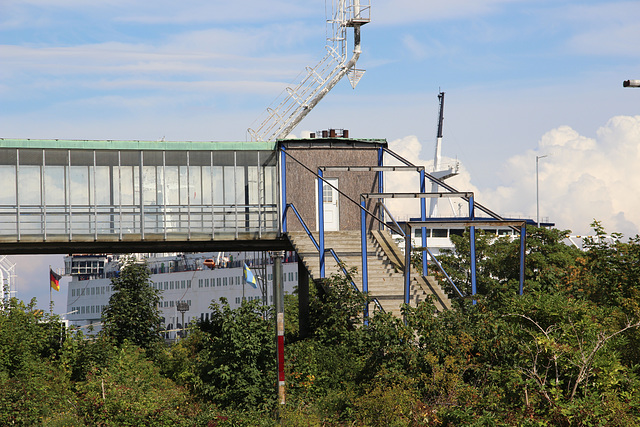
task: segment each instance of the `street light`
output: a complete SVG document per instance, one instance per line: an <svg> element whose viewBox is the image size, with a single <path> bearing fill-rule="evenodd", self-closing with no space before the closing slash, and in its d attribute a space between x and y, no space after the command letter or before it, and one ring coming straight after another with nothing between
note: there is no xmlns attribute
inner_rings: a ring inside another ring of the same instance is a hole
<svg viewBox="0 0 640 427"><path fill-rule="evenodd" d="M629 87L640 88L640 80L627 80L623 81L623 87Z"/></svg>
<svg viewBox="0 0 640 427"><path fill-rule="evenodd" d="M183 301L179 301L176 305L177 310L182 313L182 324L181 339L185 337L185 335L184 313L189 310L189 305L187 302Z"/></svg>
<svg viewBox="0 0 640 427"><path fill-rule="evenodd" d="M541 156L536 156L536 195L537 217L537 227L540 227L540 222L539 201L539 159L543 158L548 157L548 155L545 155Z"/></svg>

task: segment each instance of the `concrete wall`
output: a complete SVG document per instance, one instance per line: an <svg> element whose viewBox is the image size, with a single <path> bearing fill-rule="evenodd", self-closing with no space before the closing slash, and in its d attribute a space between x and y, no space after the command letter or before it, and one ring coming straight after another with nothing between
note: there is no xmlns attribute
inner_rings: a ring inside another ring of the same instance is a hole
<svg viewBox="0 0 640 427"><path fill-rule="evenodd" d="M351 140L339 140L314 139L301 141L283 142L289 154L316 174L319 166L377 166L378 158L378 148L386 145L385 141L367 142L355 142ZM378 192L378 172L332 172L328 171L324 173L324 178L339 178L339 190L357 202L358 206L344 196L340 194L339 205L339 224L340 230L360 230L360 194ZM316 176L288 156L286 160L287 203L293 203L307 225L312 231L316 231L316 212L317 208L316 195ZM289 214L287 220L287 226L289 231L298 231L303 229L295 215ZM373 201L369 200L366 208L372 211ZM369 229L373 224L373 220L367 219Z"/></svg>

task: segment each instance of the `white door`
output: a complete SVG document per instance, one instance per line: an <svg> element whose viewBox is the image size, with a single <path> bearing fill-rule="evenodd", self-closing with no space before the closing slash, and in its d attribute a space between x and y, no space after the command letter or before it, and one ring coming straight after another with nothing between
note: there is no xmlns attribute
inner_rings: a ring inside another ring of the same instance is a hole
<svg viewBox="0 0 640 427"><path fill-rule="evenodd" d="M325 182L323 186L324 226L325 231L335 231L339 230L339 195L338 191L327 184L327 182L331 184L336 188L338 188L338 178L325 178ZM316 211L316 230L318 230L318 214ZM317 195L317 180L316 183L316 207L318 198Z"/></svg>

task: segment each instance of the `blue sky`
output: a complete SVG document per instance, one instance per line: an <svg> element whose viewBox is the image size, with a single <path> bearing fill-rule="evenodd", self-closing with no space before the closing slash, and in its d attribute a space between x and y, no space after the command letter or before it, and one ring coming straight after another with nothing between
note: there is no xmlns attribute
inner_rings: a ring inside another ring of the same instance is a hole
<svg viewBox="0 0 640 427"><path fill-rule="evenodd" d="M477 191L477 200L506 215L535 216L535 155L550 155L540 161L541 215L579 234L587 233L592 218L602 219L608 229L634 236L640 229L640 203L627 193L640 181L638 145L640 141L640 90L622 89L622 80L640 77L640 1L451 0L445 1L372 0L371 21L362 31L363 52L357 67L368 70L354 91L346 80L340 83L294 131L295 136L330 127L350 129L352 137L386 138L394 148L417 162L429 165L435 140L438 90L446 91L443 155L461 161L461 174L451 182L461 189ZM246 129L305 66L313 66L324 56L325 1L168 1L0 0L0 137L25 138L215 140L246 140ZM35 291L34 258L19 257L19 296L27 300ZM62 310L65 291L56 306Z"/></svg>

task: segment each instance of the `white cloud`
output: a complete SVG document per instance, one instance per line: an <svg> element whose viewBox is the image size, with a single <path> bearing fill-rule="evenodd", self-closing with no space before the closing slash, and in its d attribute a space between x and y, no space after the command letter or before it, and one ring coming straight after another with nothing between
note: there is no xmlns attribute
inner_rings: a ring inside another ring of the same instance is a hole
<svg viewBox="0 0 640 427"><path fill-rule="evenodd" d="M476 16L491 13L499 9L502 5L513 3L527 1L525 0L458 0L440 1L418 2L410 0L383 0L372 3L372 20L383 25L435 21L447 19Z"/></svg>
<svg viewBox="0 0 640 427"><path fill-rule="evenodd" d="M56 24L56 20L46 18L57 13L63 15L72 10L74 14L81 13L87 17L100 17L105 20L112 20L126 23L183 25L205 23L241 24L263 22L276 19L283 20L308 16L323 12L323 3L319 0L306 1L303 6L298 2L291 0L272 0L268 2L257 0L246 0L241 3L222 0L184 0L180 2L169 0L158 0L151 2L140 0L104 0L96 1L74 0L33 0L17 1L5 0L1 6L12 13L4 15L0 28L14 26L17 21L29 28L45 25L50 26ZM32 17L46 17L35 21L27 18L27 13Z"/></svg>
<svg viewBox="0 0 640 427"><path fill-rule="evenodd" d="M473 179L464 166L460 166L460 174L446 182L460 191L474 191L478 202L503 216L536 219L536 189L535 156L548 156L539 160L540 220L555 222L557 228L572 230L576 234L584 235L590 233L590 223L595 219L601 221L608 232L623 232L627 237L640 233L640 200L637 196L635 187L640 179L640 116L615 116L597 131L596 138L585 137L568 126L561 126L546 133L540 139L536 150L531 150L508 159L501 174L502 184L495 188L477 189L473 184ZM433 161L425 159L430 151L428 144L422 144L414 135L390 142L390 148L414 164L426 166L430 170ZM387 191L418 191L418 178L409 174L388 173L386 177ZM419 203L405 200L388 201L398 219L419 216ZM440 216L451 216L451 206L447 202L439 204ZM453 210L457 211L459 201L453 200ZM454 161L445 158L445 163Z"/></svg>
<svg viewBox="0 0 640 427"><path fill-rule="evenodd" d="M431 147L420 142L416 136L411 135L391 142L388 147L395 153L417 166L424 166L426 172L431 172L433 168L433 160L426 160L426 156L431 155ZM420 192L419 174L415 172L385 172L385 191L392 192ZM470 181L470 174L462 164L458 164L457 160L442 156L441 163L442 168L458 167L458 175L447 180L446 183L461 191L471 191L477 194L477 189ZM385 202L397 220L401 220L420 216L420 205L417 199L389 199ZM448 199L438 201L438 216L448 217L468 214L468 205L460 199ZM389 165L397 165L402 164L395 160L389 161ZM432 187L427 183L426 191L430 192Z"/></svg>
<svg viewBox="0 0 640 427"><path fill-rule="evenodd" d="M597 131L596 138L585 137L569 127L562 126L548 132L540 139L537 149L509 158L503 174L504 186L496 189L483 190L482 198L500 212L512 212L533 217L536 211L535 155L549 155L539 161L540 216L556 223L557 227L570 229L579 234L587 234L590 230L589 224L595 219L602 221L606 229L611 232L621 232L628 236L640 233L640 200L635 195L634 187L640 180L640 170L637 166L640 161L640 116L615 116Z"/></svg>

